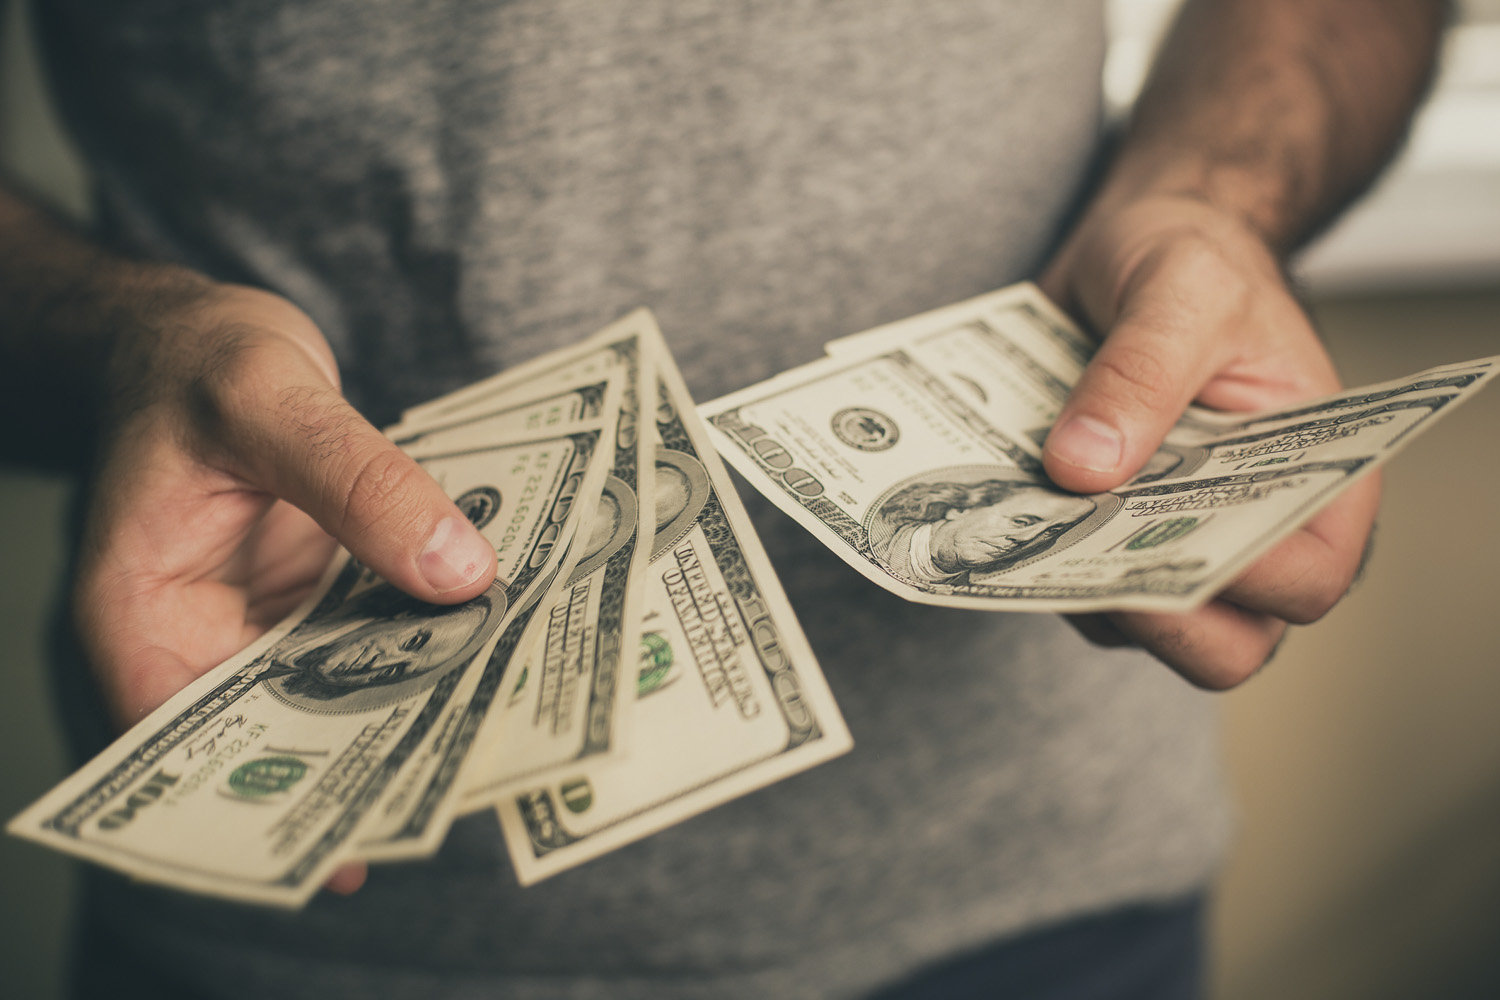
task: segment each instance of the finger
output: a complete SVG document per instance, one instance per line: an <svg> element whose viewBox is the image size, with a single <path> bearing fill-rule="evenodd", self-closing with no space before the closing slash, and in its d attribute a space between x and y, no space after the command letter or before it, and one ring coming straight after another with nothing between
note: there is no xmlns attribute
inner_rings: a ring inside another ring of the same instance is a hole
<svg viewBox="0 0 1500 1000"><path fill-rule="evenodd" d="M1194 685L1212 690L1227 690L1245 681L1270 659L1285 634L1288 624L1278 618L1236 606L1225 601L1215 600L1201 609L1183 614L1139 613L1116 613L1109 616L1113 625Z"/></svg>
<svg viewBox="0 0 1500 1000"><path fill-rule="evenodd" d="M383 436L331 388L313 386L278 392L272 406L247 406L235 415L244 443L240 451L252 481L301 508L360 561L399 588L420 599L452 604L475 596L492 581L497 563L494 549L419 465Z"/></svg>
<svg viewBox="0 0 1500 1000"><path fill-rule="evenodd" d="M130 651L131 655L104 664L96 663L96 673L107 704L116 724L121 731L127 730L149 714L197 677L200 672L173 651L157 646Z"/></svg>
<svg viewBox="0 0 1500 1000"><path fill-rule="evenodd" d="M1118 486L1143 465L1203 386L1224 367L1235 345L1244 341L1248 331L1240 329L1251 316L1249 283L1200 241L1183 239L1151 252L1135 269L1133 279L1121 294L1119 311L1104 341L1078 381L1045 443L1044 460L1048 474L1062 487L1079 492L1098 492Z"/></svg>
<svg viewBox="0 0 1500 1000"><path fill-rule="evenodd" d="M1037 277L1036 283L1041 292L1051 301L1064 310L1069 310L1072 300L1069 285L1069 276L1073 268L1077 251L1073 244L1069 244L1049 263L1041 275Z"/></svg>
<svg viewBox="0 0 1500 1000"><path fill-rule="evenodd" d="M368 875L368 865L363 862L350 862L339 867L324 884L323 888L338 895L351 895L359 890L364 884Z"/></svg>
<svg viewBox="0 0 1500 1000"><path fill-rule="evenodd" d="M1091 644L1104 648L1118 648L1136 645L1134 641L1111 622L1109 616L1104 614L1072 614L1064 616L1065 620Z"/></svg>
<svg viewBox="0 0 1500 1000"><path fill-rule="evenodd" d="M1375 475L1362 479L1292 535L1281 541L1219 596L1248 610L1265 613L1295 624L1308 624L1324 616L1344 595L1358 575L1379 504L1379 481Z"/></svg>

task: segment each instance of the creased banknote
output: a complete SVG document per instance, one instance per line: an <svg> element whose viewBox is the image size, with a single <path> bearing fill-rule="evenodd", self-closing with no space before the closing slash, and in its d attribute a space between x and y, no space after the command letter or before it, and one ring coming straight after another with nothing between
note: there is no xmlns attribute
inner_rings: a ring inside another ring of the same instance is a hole
<svg viewBox="0 0 1500 1000"><path fill-rule="evenodd" d="M626 757L592 762L506 797L496 808L519 881L527 885L594 858L712 807L847 751L852 743L813 655L717 456L710 450L702 424L659 335L651 338L662 386L657 418L655 529L640 640L639 697L635 704L631 743Z"/></svg>
<svg viewBox="0 0 1500 1000"><path fill-rule="evenodd" d="M619 374L627 388L621 399L612 465L600 498L580 540L580 558L554 602L539 610L541 628L537 644L518 662L485 723L479 745L462 778L468 804L493 801L509 787L544 776L549 771L622 752L635 691L628 672L637 642L647 549L640 544L639 517L652 504L651 440L640 435L642 405L655 381L642 339L643 331L655 328L649 313L640 310L555 360L583 371L595 371L603 362Z"/></svg>
<svg viewBox="0 0 1500 1000"><path fill-rule="evenodd" d="M496 443L497 423L491 414L479 414L470 423L454 422L407 445L418 455L477 449L504 460L507 474L520 477L515 517L527 515L533 492L543 483L543 465L551 455L571 451L570 464L562 491L549 516L555 525L568 529L548 565L548 578L532 587L507 621L496 644L484 660L467 671L442 718L410 755L360 827L353 850L363 859L378 860L425 856L439 846L457 806L456 783L499 689L540 636L538 609L550 606L581 559L580 538L587 535L613 459L620 407L626 384L623 371L606 382L577 385L564 397L568 405L556 407L557 395L503 412L543 413L551 417L515 433L524 440L503 445ZM488 512L467 511L476 525ZM440 486L452 487L438 475Z"/></svg>
<svg viewBox="0 0 1500 1000"><path fill-rule="evenodd" d="M318 589L292 617L179 693L11 823L9 830L146 880L243 900L293 906L304 902L347 855L347 843L408 759L443 718L470 669L484 663L510 620L555 573L578 519L570 516L583 462L600 446L600 429L520 445L472 448L427 456L422 464L449 491L499 553L499 576L485 594L457 606L434 606L409 598L346 557L337 560Z"/></svg>
<svg viewBox="0 0 1500 1000"><path fill-rule="evenodd" d="M718 448L748 480L861 574L909 600L945 606L1014 611L1188 610L1209 599L1246 565L1482 385L1495 371L1495 359L1441 369L1272 412L1228 415L1193 410L1133 483L1107 493L1081 497L1055 489L1040 470L1040 444L1086 359L1084 336L1032 289L1022 287L834 343L837 354L701 406Z"/></svg>
<svg viewBox="0 0 1500 1000"><path fill-rule="evenodd" d="M572 348L549 354L411 411L387 434L427 469L496 548L500 572L486 594L456 607L433 607L407 597L344 556L297 613L191 685L13 822L10 830L150 881L246 901L298 906L346 860L418 857L436 850L455 812L523 794L532 806L554 796L575 822L566 848L544 830L515 843L546 847L522 872L529 882L848 749L848 735L771 569L725 481L649 313L640 311ZM631 723L646 725L650 734L628 759L623 753ZM578 795L580 773L600 782L597 808ZM695 761L690 774L657 765L674 758ZM637 719L638 691L654 698L652 710ZM658 385L658 359L670 369ZM662 718L687 707L690 718Z"/></svg>

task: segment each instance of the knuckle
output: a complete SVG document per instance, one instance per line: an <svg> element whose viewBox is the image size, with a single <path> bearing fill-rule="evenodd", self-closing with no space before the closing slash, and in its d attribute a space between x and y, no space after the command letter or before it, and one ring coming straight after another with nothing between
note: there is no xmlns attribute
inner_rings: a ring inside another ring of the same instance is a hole
<svg viewBox="0 0 1500 1000"><path fill-rule="evenodd" d="M1120 343L1101 353L1094 361L1099 374L1094 389L1106 404L1142 409L1150 409L1173 395L1174 378L1171 369L1156 346Z"/></svg>
<svg viewBox="0 0 1500 1000"><path fill-rule="evenodd" d="M205 344L202 354L196 358L191 372L185 383L187 406L204 428L221 430L239 425L264 406L265 390L260 359L243 332L228 328L216 332Z"/></svg>
<svg viewBox="0 0 1500 1000"><path fill-rule="evenodd" d="M408 515L421 493L423 472L415 463L394 448L377 448L362 449L349 463L342 478L341 502L335 517L334 533L342 537L364 537L390 523L406 523L412 520Z"/></svg>
<svg viewBox="0 0 1500 1000"><path fill-rule="evenodd" d="M1329 613L1339 602L1348 588L1348 580L1327 580L1313 588L1302 593L1292 602L1283 617L1292 624L1305 625L1317 622Z"/></svg>
<svg viewBox="0 0 1500 1000"><path fill-rule="evenodd" d="M1247 274L1243 250L1237 253L1229 244L1238 242L1224 231L1191 229L1179 232L1162 259L1162 271L1170 274L1178 292L1194 301L1238 305L1251 295L1254 282Z"/></svg>
<svg viewBox="0 0 1500 1000"><path fill-rule="evenodd" d="M196 429L222 440L253 444L267 435L290 431L313 443L336 446L340 439L339 430L355 418L352 410L332 386L307 382L307 376L295 359L288 359L276 341L251 327L227 324L216 329L192 363L183 394Z"/></svg>
<svg viewBox="0 0 1500 1000"><path fill-rule="evenodd" d="M1258 644L1244 644L1230 650L1225 650L1185 671L1188 678L1195 686L1211 691L1222 692L1234 689L1255 675L1268 660L1271 650Z"/></svg>
<svg viewBox="0 0 1500 1000"><path fill-rule="evenodd" d="M1186 235L1173 245L1169 264L1182 280L1197 285L1207 285L1203 290L1217 294L1233 290L1242 281L1237 277L1238 272L1226 259L1217 242L1206 235L1194 232Z"/></svg>
<svg viewBox="0 0 1500 1000"><path fill-rule="evenodd" d="M1292 624L1307 625L1320 620L1336 606L1352 584L1353 572L1325 563L1317 563L1307 567L1299 577L1289 582L1283 587L1278 608L1279 617Z"/></svg>
<svg viewBox="0 0 1500 1000"><path fill-rule="evenodd" d="M1200 335L1219 335L1226 331L1242 331L1253 322L1264 301L1265 284L1256 284L1241 268L1232 265L1214 246L1195 241L1183 250L1185 259L1177 276L1177 298L1193 303L1191 321Z"/></svg>
<svg viewBox="0 0 1500 1000"><path fill-rule="evenodd" d="M1195 687L1214 692L1228 691L1242 684L1257 673L1268 661L1275 648L1276 642L1262 638L1231 643L1206 641L1206 637L1182 626L1165 630L1153 637L1149 645L1153 652Z"/></svg>
<svg viewBox="0 0 1500 1000"><path fill-rule="evenodd" d="M364 421L353 408L330 388L315 386L292 386L283 388L276 395L277 416L283 428L294 435L311 460L320 463L344 463L354 459L361 464L373 460L372 456L358 456L358 442Z"/></svg>

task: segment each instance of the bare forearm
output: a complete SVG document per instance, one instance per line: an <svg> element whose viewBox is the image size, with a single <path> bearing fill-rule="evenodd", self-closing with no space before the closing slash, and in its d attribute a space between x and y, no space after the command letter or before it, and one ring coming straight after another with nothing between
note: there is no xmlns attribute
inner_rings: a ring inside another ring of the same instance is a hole
<svg viewBox="0 0 1500 1000"><path fill-rule="evenodd" d="M1362 190L1395 148L1427 83L1447 6L1445 0L1190 0L1167 41L1100 196L1102 204L1118 204L1146 194L1194 197L1241 219L1280 253L1292 248Z"/></svg>
<svg viewBox="0 0 1500 1000"><path fill-rule="evenodd" d="M150 324L154 318L202 294L211 285L207 280L174 266L134 261L109 252L4 188L0 188L0 423L11 430L0 449L0 461L17 461L49 468L74 468L87 459L101 417L108 367L117 362L121 335Z"/></svg>

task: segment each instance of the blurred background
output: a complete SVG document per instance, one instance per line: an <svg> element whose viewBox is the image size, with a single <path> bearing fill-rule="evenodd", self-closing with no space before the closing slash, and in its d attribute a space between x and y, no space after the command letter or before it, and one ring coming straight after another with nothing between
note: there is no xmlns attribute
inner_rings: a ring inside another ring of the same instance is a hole
<svg viewBox="0 0 1500 1000"><path fill-rule="evenodd" d="M1214 1000L1381 1000L1416 997L1461 1000L1500 997L1500 538L1490 519L1500 512L1500 392L1491 388L1386 466L1386 496L1376 547L1365 581L1320 624L1294 632L1272 667L1220 701L1226 720L1225 756L1242 810L1238 844L1216 894L1213 926ZM1448 32L1439 77L1402 154L1368 197L1299 259L1295 269L1347 384L1373 383L1444 363L1500 353L1500 0L1465 0ZM66 770L43 675L42 630L59 577L65 484L45 477L0 470L0 632L8 641L0 722L0 815L7 819L62 778ZM73 874L71 862L32 845L0 837L0 994L44 1000L59 996ZM24 4L11 3L0 29L0 163L75 218L85 212L87 181L52 118L38 78ZM1113 114L1126 114L1176 0L1109 0L1113 45L1102 84Z"/></svg>

